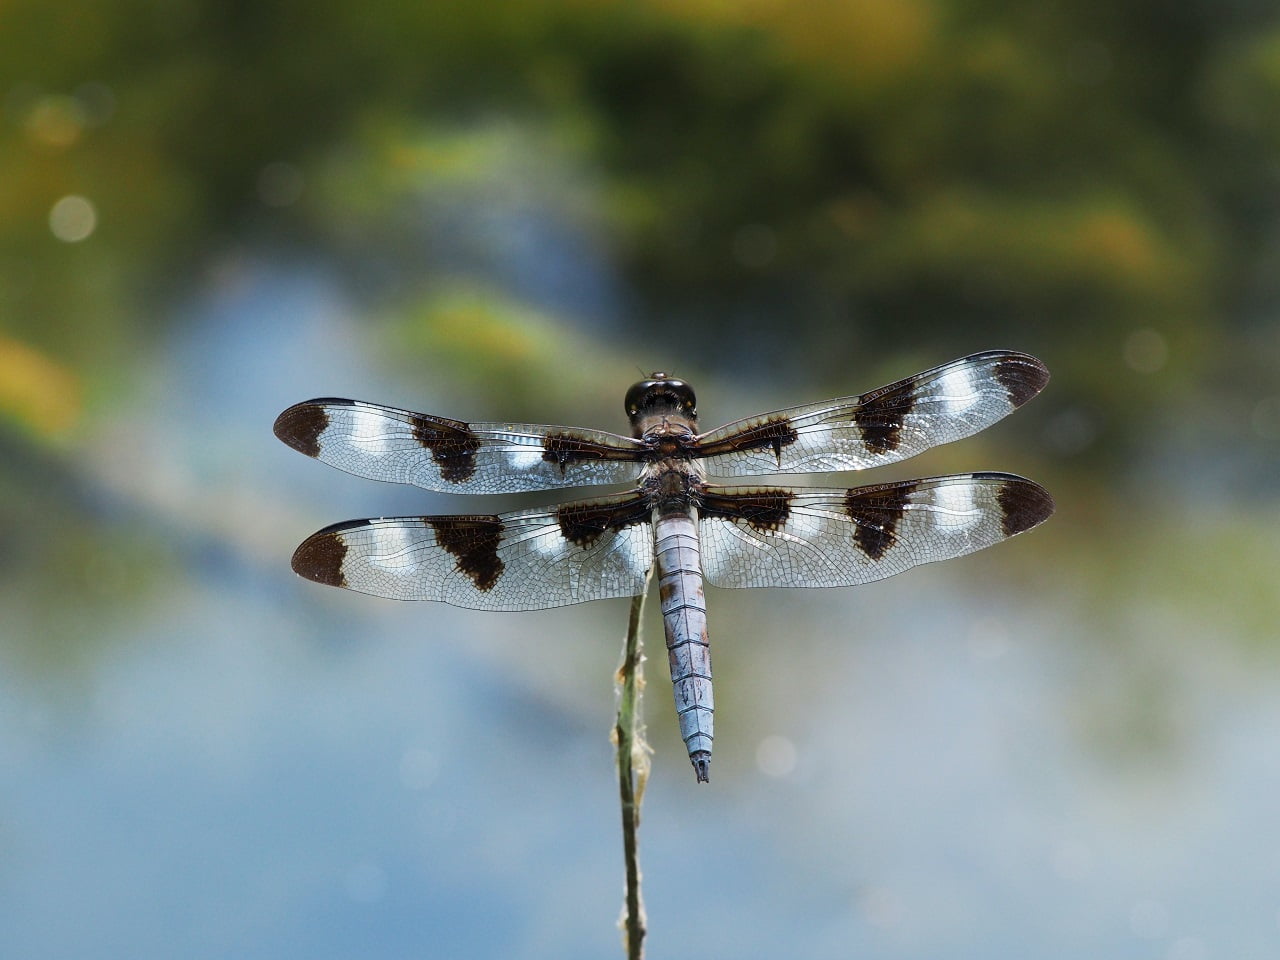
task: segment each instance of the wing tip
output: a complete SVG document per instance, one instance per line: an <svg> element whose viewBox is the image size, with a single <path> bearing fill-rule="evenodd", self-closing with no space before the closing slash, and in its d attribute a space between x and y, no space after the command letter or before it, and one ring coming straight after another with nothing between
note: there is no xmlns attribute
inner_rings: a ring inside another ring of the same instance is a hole
<svg viewBox="0 0 1280 960"><path fill-rule="evenodd" d="M277 438L292 448L312 458L317 458L320 453L319 436L329 427L329 418L324 406L332 402L327 400L310 400L290 406L277 417L273 425L273 432Z"/></svg>
<svg viewBox="0 0 1280 960"><path fill-rule="evenodd" d="M348 587L343 568L347 550L346 544L340 534L340 530L348 528L354 524L344 523L328 527L312 535L302 542L294 552L290 566L299 576L320 584L338 587Z"/></svg>
<svg viewBox="0 0 1280 960"><path fill-rule="evenodd" d="M1012 477L1004 483L997 497L1002 511L1002 530L1006 537L1011 537L1040 525L1052 515L1056 508L1055 502L1046 489L1033 481L1018 477Z"/></svg>
<svg viewBox="0 0 1280 960"><path fill-rule="evenodd" d="M1050 373L1045 364L1031 355L1011 351L998 354L994 367L994 375L1006 391L1012 404L1016 408L1020 407L1042 391L1050 379Z"/></svg>

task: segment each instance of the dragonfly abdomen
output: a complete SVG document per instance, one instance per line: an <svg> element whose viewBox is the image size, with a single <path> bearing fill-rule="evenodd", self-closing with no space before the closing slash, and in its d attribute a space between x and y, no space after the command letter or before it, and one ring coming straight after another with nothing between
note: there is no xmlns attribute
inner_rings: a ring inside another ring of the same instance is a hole
<svg viewBox="0 0 1280 960"><path fill-rule="evenodd" d="M708 782L713 739L713 715L712 678L701 560L696 520L691 512L660 515L656 521L656 534L659 587L676 708L682 736L699 782Z"/></svg>

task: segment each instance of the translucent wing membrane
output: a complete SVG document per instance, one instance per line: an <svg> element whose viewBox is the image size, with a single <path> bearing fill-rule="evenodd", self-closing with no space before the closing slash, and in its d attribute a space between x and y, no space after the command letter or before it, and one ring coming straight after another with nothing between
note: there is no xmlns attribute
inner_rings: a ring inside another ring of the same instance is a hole
<svg viewBox="0 0 1280 960"><path fill-rule="evenodd" d="M790 408L726 425L699 437L699 453L709 476L736 476L857 470L904 460L931 447L965 438L999 421L1039 392L1048 381L1048 371L1038 359L1011 351L991 351L965 357L863 395Z"/></svg>
<svg viewBox="0 0 1280 960"><path fill-rule="evenodd" d="M499 611L535 610L599 599L632 596L643 591L654 550L649 506L635 493L499 515L418 517L359 520L333 525L312 535L299 546L291 562L296 573L314 581L391 599L441 601L465 608Z"/></svg>
<svg viewBox="0 0 1280 960"><path fill-rule="evenodd" d="M364 478L415 485L429 490L473 494L514 493L566 487L634 482L640 474L642 446L636 440L602 431L528 424L467 423L354 400L327 398L297 404L284 411L275 421L275 435L294 449L347 472Z"/></svg>
<svg viewBox="0 0 1280 960"><path fill-rule="evenodd" d="M1039 484L1007 473L975 473L843 489L816 489L708 487L698 525L705 573L709 583L722 587L832 587L858 584L885 578L921 564L961 556L1000 542L1044 522L1054 511L1053 499Z"/></svg>

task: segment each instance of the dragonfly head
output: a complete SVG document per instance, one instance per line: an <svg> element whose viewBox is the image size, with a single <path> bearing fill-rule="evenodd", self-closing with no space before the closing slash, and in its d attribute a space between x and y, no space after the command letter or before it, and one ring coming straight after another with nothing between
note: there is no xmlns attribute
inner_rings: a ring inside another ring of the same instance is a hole
<svg viewBox="0 0 1280 960"><path fill-rule="evenodd" d="M628 390L625 400L626 412L633 422L639 417L669 414L677 414L692 419L697 415L695 394L690 386L682 380L670 376L663 372L654 372L650 377L635 384Z"/></svg>

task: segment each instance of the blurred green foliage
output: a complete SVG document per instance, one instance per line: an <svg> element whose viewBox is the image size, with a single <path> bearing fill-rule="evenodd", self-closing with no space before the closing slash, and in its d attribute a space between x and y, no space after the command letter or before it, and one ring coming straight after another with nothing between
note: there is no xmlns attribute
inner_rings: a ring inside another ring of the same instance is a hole
<svg viewBox="0 0 1280 960"><path fill-rule="evenodd" d="M172 325L246 257L319 267L368 328L377 362L472 389L442 415L496 419L562 409L577 424L610 427L581 411L619 408L624 385L660 366L726 392L759 390L791 403L862 390L974 350L1008 346L1041 355L1055 376L1037 410L932 461L934 469L1025 468L1060 498L1035 594L1063 598L1098 646L1124 648L1179 622L1274 648L1276 539L1266 523L1224 507L1205 530L1184 523L1186 501L1260 489L1274 499L1280 420L1280 11L1262 0L1018 3L1007 0L363 0L0 0L0 572L8 622L30 659L67 654L50 635L91 641L110 599L126 612L151 582L172 586L186 548L216 568L221 531L199 526L215 516L245 536L245 507L271 495L255 488L211 506L193 481L161 506L98 488L70 451L143 392ZM973 459L974 444L1025 441L1016 461ZM1085 712L1150 709L1128 689ZM1155 626L1133 623L1135 598L1156 603ZM284 553L273 540L269 565L284 576Z"/></svg>
<svg viewBox="0 0 1280 960"><path fill-rule="evenodd" d="M90 402L118 387L134 356L201 282L214 256L244 246L321 259L378 314L410 326L428 321L445 290L468 288L510 309L509 325L540 311L586 336L621 346L629 326L729 364L858 390L876 381L850 372L901 354L927 363L989 346L1018 346L1049 358L1061 406L1085 409L1103 455L1126 443L1125 424L1198 383L1238 392L1246 405L1274 392L1280 351L1271 340L1280 170L1280 21L1271 3L1245 2L1023 4L969 0L603 2L599 0L216 2L211 0L12 0L0 9L0 332L84 381ZM578 249L616 294L576 304L504 275L504 234L534 221L586 239ZM68 194L91 200L97 229L80 243L51 235L50 209ZM0 414L49 434L30 414L26 395L0 389ZM427 325L400 338L429 359L439 348ZM457 225L488 211L496 220L486 232ZM478 337L471 366L485 364L491 338Z"/></svg>

